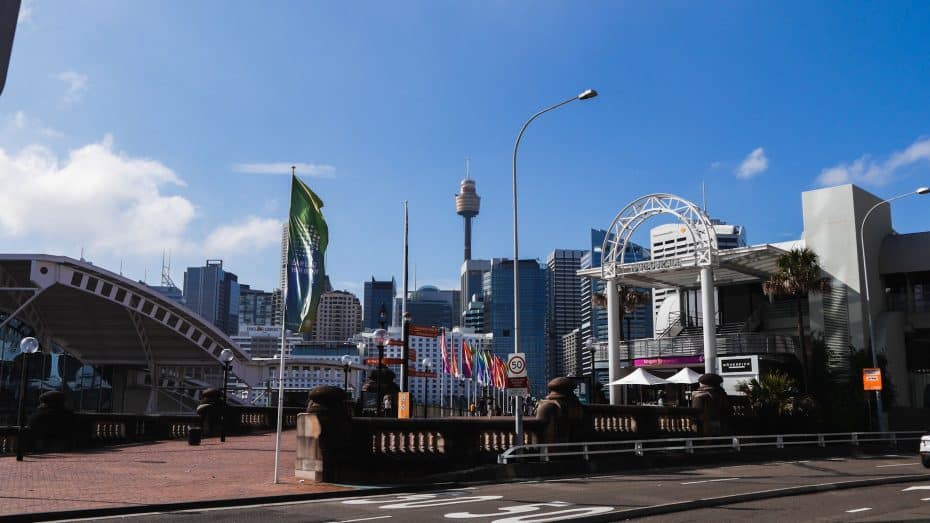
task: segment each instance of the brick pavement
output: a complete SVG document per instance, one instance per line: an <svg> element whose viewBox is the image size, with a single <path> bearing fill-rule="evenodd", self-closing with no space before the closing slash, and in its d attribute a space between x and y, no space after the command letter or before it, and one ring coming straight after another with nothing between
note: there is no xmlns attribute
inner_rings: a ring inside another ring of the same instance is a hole
<svg viewBox="0 0 930 523"><path fill-rule="evenodd" d="M176 502L322 492L345 489L350 487L321 484L299 484L293 475L296 443L295 431L283 432L279 485L272 484L275 434L265 434L228 437L226 443L220 443L218 438L205 439L200 446L189 446L186 441L168 441L67 453L56 453L27 456L23 462L17 462L14 456L0 457L0 516L26 513Z"/></svg>

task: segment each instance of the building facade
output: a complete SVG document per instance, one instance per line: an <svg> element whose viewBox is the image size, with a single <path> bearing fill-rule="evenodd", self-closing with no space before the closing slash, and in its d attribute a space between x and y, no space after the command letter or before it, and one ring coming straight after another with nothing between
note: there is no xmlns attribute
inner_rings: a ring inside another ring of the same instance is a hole
<svg viewBox="0 0 930 523"><path fill-rule="evenodd" d="M562 350L562 337L581 326L581 279L577 274L584 251L580 250L557 249L548 254L546 262L546 290L547 294L546 325L547 381L555 376L567 376L566 357Z"/></svg>
<svg viewBox="0 0 930 523"><path fill-rule="evenodd" d="M519 278L520 282L520 335L519 350L526 355L531 394L541 398L546 392L546 341L545 330L546 298L545 271L536 260L520 260ZM488 333L492 334L494 354L506 361L508 355L514 351L514 286L513 259L496 258L491 261L490 270L484 275L483 290Z"/></svg>
<svg viewBox="0 0 930 523"><path fill-rule="evenodd" d="M239 286L236 275L224 270L222 260L207 260L204 267L191 267L186 270L184 276L184 299L187 306L228 335L238 334L239 326L238 314L239 310Z"/></svg>
<svg viewBox="0 0 930 523"><path fill-rule="evenodd" d="M280 325L280 311L277 307L280 303L279 290L269 292L256 289L251 289L249 285L240 284L239 301L239 331L247 330L251 326L269 326Z"/></svg>
<svg viewBox="0 0 930 523"><path fill-rule="evenodd" d="M394 279L381 281L376 280L373 276L370 281L364 282L364 289L363 296L364 300L363 313L363 327L366 329L375 329L380 328L380 312L382 307L384 307L385 313L384 325L393 325L394 298L396 297L396 283Z"/></svg>
<svg viewBox="0 0 930 523"><path fill-rule="evenodd" d="M323 293L318 306L316 321L311 338L317 341L347 341L362 330L362 309L361 304L356 296L350 292L337 290Z"/></svg>

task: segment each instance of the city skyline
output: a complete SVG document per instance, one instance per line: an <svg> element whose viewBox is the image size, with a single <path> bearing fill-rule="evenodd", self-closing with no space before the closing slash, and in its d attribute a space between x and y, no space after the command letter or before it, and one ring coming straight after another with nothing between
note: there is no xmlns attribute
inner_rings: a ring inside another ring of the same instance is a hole
<svg viewBox="0 0 930 523"><path fill-rule="evenodd" d="M333 234L327 262L334 287L362 296L362 281L401 276L404 199L410 201L411 273L416 266L418 283L458 289L463 226L453 204L468 158L483 201L473 225L473 259L512 257L509 155L520 124L535 111L591 87L601 96L546 116L529 130L521 147L521 257L542 260L553 249L582 249L588 229L606 227L623 205L646 193L667 191L700 202L704 181L711 215L746 226L752 243L787 241L801 236L801 191L851 181L887 198L921 185L930 156L925 89L930 72L914 66L930 49L921 36L928 6L786 6L779 14L751 4L716 8L599 5L583 11L556 4L444 6L414 3L370 7L371 17L358 19L330 5L284 4L276 11L245 5L223 6L228 25L211 24L218 4L67 3L29 2L17 31L0 117L0 181L16 189L0 199L0 237L9 252L45 252L86 258L100 265L156 284L162 251L171 250L176 282L182 269L216 257L255 289L276 288L280 226L285 216L290 165L320 196ZM904 202L893 209L896 231L918 231L925 215L918 204ZM81 38L85 27L95 27L95 38ZM358 256L359 245L378 256ZM135 37L144 26L147 40Z"/></svg>

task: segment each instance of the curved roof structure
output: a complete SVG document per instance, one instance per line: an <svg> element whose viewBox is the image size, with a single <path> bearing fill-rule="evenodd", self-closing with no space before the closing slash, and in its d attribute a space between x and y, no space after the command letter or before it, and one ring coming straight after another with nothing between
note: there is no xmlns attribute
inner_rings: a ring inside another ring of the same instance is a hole
<svg viewBox="0 0 930 523"><path fill-rule="evenodd" d="M231 349L236 356L231 371L245 381L252 382L246 355L222 332L197 314L180 304L171 300L144 284L136 282L85 261L66 257L37 254L1 254L0 259L0 312L5 322L11 317L32 327L43 346L52 343L85 362L97 365L126 365L153 368L157 365L220 365L219 356L223 349Z"/></svg>

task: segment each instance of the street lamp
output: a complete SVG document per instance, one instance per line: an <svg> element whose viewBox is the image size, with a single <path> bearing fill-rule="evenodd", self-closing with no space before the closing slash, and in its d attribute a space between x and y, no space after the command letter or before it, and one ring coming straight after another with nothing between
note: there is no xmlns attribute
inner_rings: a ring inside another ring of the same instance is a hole
<svg viewBox="0 0 930 523"><path fill-rule="evenodd" d="M382 417L382 387L383 373L382 364L385 344L388 340L388 334L386 330L382 328L374 331L372 335L373 340L378 348L378 363L376 376L377 378L377 413L378 417Z"/></svg>
<svg viewBox="0 0 930 523"><path fill-rule="evenodd" d="M344 377L344 390L348 392L348 378L350 369L350 365L352 361L351 356L347 355L343 355L340 360L343 365Z"/></svg>
<svg viewBox="0 0 930 523"><path fill-rule="evenodd" d="M586 100L597 96L597 92L591 88L577 95L538 112L531 116L523 125L515 142L512 161L513 214L513 237L514 257L513 262L514 286L514 324L513 328L514 350L515 354L520 352L519 341L520 319L519 296L519 280L518 223L517 188L517 155L520 142L525 131L531 122L543 114L576 100ZM515 420L516 444L523 445L523 427L521 403L522 398L515 395Z"/></svg>
<svg viewBox="0 0 930 523"><path fill-rule="evenodd" d="M596 346L593 340L589 338L585 343L585 347L590 357L590 370L589 391L588 398L589 404L594 404L595 380L595 364Z"/></svg>
<svg viewBox="0 0 930 523"><path fill-rule="evenodd" d="M428 399L429 373L432 366L432 360L427 357L422 359L422 364L425 372L424 375L424 418L428 417L427 403Z"/></svg>
<svg viewBox="0 0 930 523"><path fill-rule="evenodd" d="M225 443L226 437L226 420L228 408L228 395L227 391L228 381L228 376L231 363L234 358L234 352L230 349L226 348L221 351L220 356L220 360L223 364L224 371L223 382L223 402L221 414L220 441Z"/></svg>
<svg viewBox="0 0 930 523"><path fill-rule="evenodd" d="M930 193L930 187L919 187L914 191L908 192L880 202L871 207L865 215L860 226L860 244L862 255L865 295L870 341L872 361L873 368L878 368L877 353L877 349L873 325L870 296L869 287L869 276L866 257L864 238L864 229L866 222L873 211L880 206L913 195L924 195ZM876 404L876 414L878 418L879 428L879 432L887 432L887 425L883 413L883 407L880 390L875 390Z"/></svg>
<svg viewBox="0 0 930 523"><path fill-rule="evenodd" d="M21 340L20 345L20 350L23 356L21 373L19 403L18 408L18 423L17 448L16 461L23 461L25 441L24 414L24 399L26 392L26 383L28 376L27 369L30 355L36 353L39 349L39 343L37 339L33 337L26 337Z"/></svg>

